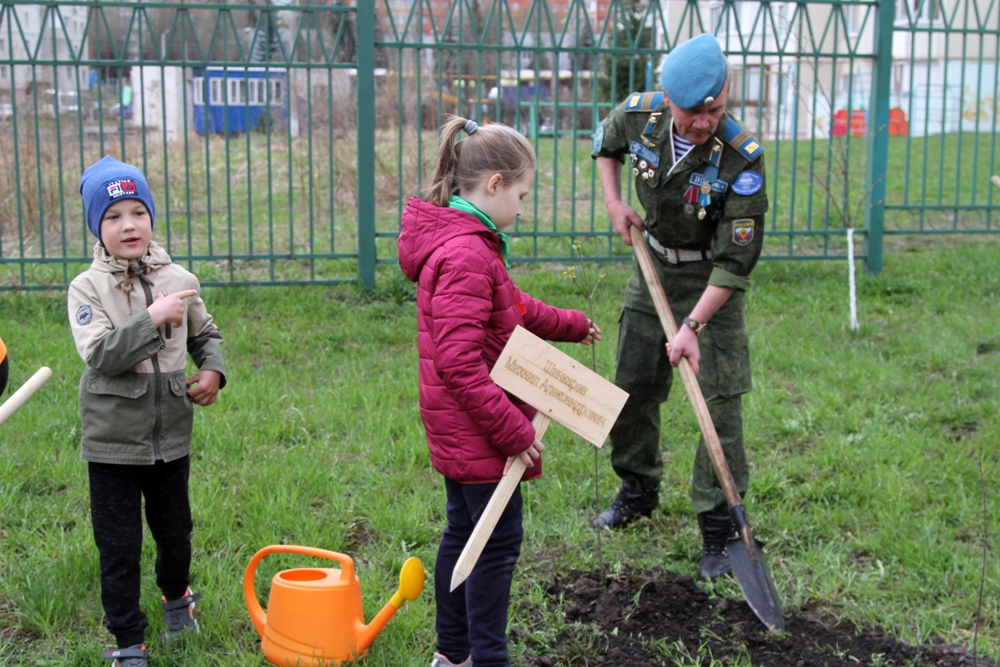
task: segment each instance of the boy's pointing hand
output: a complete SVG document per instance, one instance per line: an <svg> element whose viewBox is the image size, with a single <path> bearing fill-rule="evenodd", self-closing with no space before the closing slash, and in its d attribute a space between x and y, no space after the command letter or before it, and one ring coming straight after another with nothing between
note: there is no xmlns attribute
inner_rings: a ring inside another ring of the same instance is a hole
<svg viewBox="0 0 1000 667"><path fill-rule="evenodd" d="M154 326L158 327L165 323L180 327L184 320L184 300L197 295L197 290L191 290L184 290L171 294L161 292L157 294L153 303L149 306L148 310Z"/></svg>

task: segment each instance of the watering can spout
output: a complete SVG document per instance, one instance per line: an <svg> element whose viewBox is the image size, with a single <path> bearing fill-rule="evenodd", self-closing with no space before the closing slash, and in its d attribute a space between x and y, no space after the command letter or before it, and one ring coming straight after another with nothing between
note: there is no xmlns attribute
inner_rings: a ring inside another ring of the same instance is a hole
<svg viewBox="0 0 1000 667"><path fill-rule="evenodd" d="M404 564L400 573L400 586L385 605L367 626L359 623L357 652L362 655L389 621L406 601L413 601L419 596L423 589L425 578L424 568L420 560L415 557L410 557Z"/></svg>

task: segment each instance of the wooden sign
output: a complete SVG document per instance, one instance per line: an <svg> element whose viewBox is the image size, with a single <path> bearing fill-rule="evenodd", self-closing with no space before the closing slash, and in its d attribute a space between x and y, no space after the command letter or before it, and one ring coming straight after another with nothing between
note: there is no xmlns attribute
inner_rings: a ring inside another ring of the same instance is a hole
<svg viewBox="0 0 1000 667"><path fill-rule="evenodd" d="M531 405L538 411L532 422L538 441L542 438L551 420L557 421L598 447L602 446L628 397L627 393L537 336L518 326L508 341L491 373L491 377L497 385ZM526 467L520 457L515 457L506 475L502 478L477 523L453 570L450 590L454 590L467 579L522 477Z"/></svg>
<svg viewBox="0 0 1000 667"><path fill-rule="evenodd" d="M534 407L540 412L598 447L602 447L628 397L627 393L581 363L518 325L491 371L491 378L501 387Z"/></svg>

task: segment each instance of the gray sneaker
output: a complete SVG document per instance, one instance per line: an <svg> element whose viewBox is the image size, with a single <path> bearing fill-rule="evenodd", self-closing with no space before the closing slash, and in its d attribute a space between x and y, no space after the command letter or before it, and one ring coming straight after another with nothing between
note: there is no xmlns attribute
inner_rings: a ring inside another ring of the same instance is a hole
<svg viewBox="0 0 1000 667"><path fill-rule="evenodd" d="M169 643L190 632L199 633L198 623L194 618L195 602L201 597L187 589L184 596L169 602L164 598L162 599L166 628L163 633L163 638L165 642Z"/></svg>
<svg viewBox="0 0 1000 667"><path fill-rule="evenodd" d="M442 654L435 652L429 667L472 667L472 662L471 655L462 662L457 664L451 662Z"/></svg>
<svg viewBox="0 0 1000 667"><path fill-rule="evenodd" d="M147 667L147 652L144 645L138 644L122 649L104 651L102 656L112 660L111 667Z"/></svg>

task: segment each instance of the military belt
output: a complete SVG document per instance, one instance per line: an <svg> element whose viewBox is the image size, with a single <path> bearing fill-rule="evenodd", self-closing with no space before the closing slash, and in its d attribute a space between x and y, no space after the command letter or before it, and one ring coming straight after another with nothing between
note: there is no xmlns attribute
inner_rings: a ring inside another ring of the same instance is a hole
<svg viewBox="0 0 1000 667"><path fill-rule="evenodd" d="M666 248L653 238L648 232L644 231L643 235L651 249L660 254L668 263L673 264L709 260L714 256L710 250L695 250Z"/></svg>

